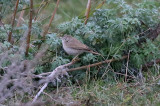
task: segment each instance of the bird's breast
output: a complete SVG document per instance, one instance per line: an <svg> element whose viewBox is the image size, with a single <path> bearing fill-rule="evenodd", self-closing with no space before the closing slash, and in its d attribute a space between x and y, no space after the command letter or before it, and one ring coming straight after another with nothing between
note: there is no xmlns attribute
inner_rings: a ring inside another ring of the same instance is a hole
<svg viewBox="0 0 160 106"><path fill-rule="evenodd" d="M67 46L63 44L63 49L64 47L65 52L67 52L67 54L72 55L76 55L80 54L84 52L83 50L79 50L68 47Z"/></svg>

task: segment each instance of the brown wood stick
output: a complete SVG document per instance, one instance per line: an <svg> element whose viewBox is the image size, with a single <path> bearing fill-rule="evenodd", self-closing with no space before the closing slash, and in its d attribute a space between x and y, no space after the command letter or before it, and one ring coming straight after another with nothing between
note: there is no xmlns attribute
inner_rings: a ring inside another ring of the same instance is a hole
<svg viewBox="0 0 160 106"><path fill-rule="evenodd" d="M53 20L57 10L60 0L57 0L56 6L50 19L49 23L45 29L44 30L42 34L42 40L45 40L45 37L48 32L49 29ZM40 43L38 46L38 50L41 46L41 45Z"/></svg>
<svg viewBox="0 0 160 106"><path fill-rule="evenodd" d="M128 74L127 76L128 72L128 65L129 63L130 51L129 51L127 59L127 63L126 70L125 78L125 82L127 82L127 78Z"/></svg>
<svg viewBox="0 0 160 106"><path fill-rule="evenodd" d="M16 4L13 16L11 24L12 26L12 28L8 35L8 42L12 43L11 42L12 37L12 33L14 25L16 13L18 8L19 0L17 0L16 3Z"/></svg>
<svg viewBox="0 0 160 106"><path fill-rule="evenodd" d="M38 14L43 6L43 2L44 4L45 0L43 0L40 5L35 15L34 20L35 22L37 19Z"/></svg>
<svg viewBox="0 0 160 106"><path fill-rule="evenodd" d="M32 25L32 19L33 5L33 0L30 0L30 15L28 29L27 42L27 43L25 55L28 56L28 52L30 44L31 31Z"/></svg>
<svg viewBox="0 0 160 106"><path fill-rule="evenodd" d="M90 11L91 5L91 0L88 0L88 3L87 4L85 16L86 16L85 23L86 25L87 23L87 19L88 21Z"/></svg>
<svg viewBox="0 0 160 106"><path fill-rule="evenodd" d="M57 0L56 6L53 12L52 17L51 17L48 25L46 29L42 35L42 38L43 36L45 40L45 35L47 34L53 20L57 10L59 3L60 0Z"/></svg>
<svg viewBox="0 0 160 106"><path fill-rule="evenodd" d="M127 58L129 56L127 55L123 56L122 58L118 59L112 59L114 58L107 60L96 63L88 65L75 68L72 68L67 71L67 72L74 71L87 68L89 67L93 67L99 65L101 65L105 63L111 63L109 62L119 61Z"/></svg>

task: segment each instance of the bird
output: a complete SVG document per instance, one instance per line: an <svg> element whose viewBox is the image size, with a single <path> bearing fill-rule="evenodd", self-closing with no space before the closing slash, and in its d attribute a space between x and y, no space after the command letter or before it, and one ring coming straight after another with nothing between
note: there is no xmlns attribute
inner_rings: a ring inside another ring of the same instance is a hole
<svg viewBox="0 0 160 106"><path fill-rule="evenodd" d="M97 52L95 52L90 48L86 45L84 44L74 37L73 37L70 35L65 34L64 36L60 38L62 41L63 48L67 54L75 56L75 58L79 56L77 55L83 54L81 53L87 52L98 55L101 55Z"/></svg>

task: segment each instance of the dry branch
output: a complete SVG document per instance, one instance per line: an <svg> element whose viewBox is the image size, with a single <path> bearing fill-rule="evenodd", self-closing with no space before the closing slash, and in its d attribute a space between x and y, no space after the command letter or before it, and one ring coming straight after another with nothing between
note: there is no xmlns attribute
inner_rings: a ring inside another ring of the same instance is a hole
<svg viewBox="0 0 160 106"><path fill-rule="evenodd" d="M57 10L59 3L60 0L57 0L56 6L54 10L51 18L47 27L43 33L42 36L44 39L45 41L45 35L47 34L53 20Z"/></svg>
<svg viewBox="0 0 160 106"><path fill-rule="evenodd" d="M98 9L103 6L106 1L106 0L103 1L103 2L96 7L96 9Z"/></svg>
<svg viewBox="0 0 160 106"><path fill-rule="evenodd" d="M11 31L9 33L8 38L8 42L13 43L11 41L12 37L12 33L14 25L15 19L16 14L19 2L19 0L17 0L14 12L11 25L12 25Z"/></svg>
<svg viewBox="0 0 160 106"><path fill-rule="evenodd" d="M111 59L103 61L96 63L88 65L75 68L69 69L68 72L73 71L80 70L81 69L85 69L89 67L93 67L99 65L101 65L105 63L110 63L115 61L119 61L127 58L129 56L126 55L121 58L119 59Z"/></svg>
<svg viewBox="0 0 160 106"><path fill-rule="evenodd" d="M47 24L47 28L46 26L42 34L42 38L43 36L42 41L46 40L45 39L45 37L48 32L49 29L53 20L57 10L60 0L57 0L56 6L51 17L48 25ZM40 43L38 46L38 50L41 46L41 45Z"/></svg>
<svg viewBox="0 0 160 106"><path fill-rule="evenodd" d="M33 5L33 0L30 0L30 15L29 22L28 29L27 42L25 55L27 56L28 54L28 52L30 44L31 31L32 25L32 19Z"/></svg>
<svg viewBox="0 0 160 106"><path fill-rule="evenodd" d="M92 64L88 65L75 68L68 69L67 72L75 71L78 70L85 69L89 67L92 67L100 65L107 63L109 63L122 60L127 58L129 56L127 55L123 56L122 58L118 59L112 59L114 58L107 60L103 61ZM48 73L43 73L36 76L39 77L50 75L49 74L52 72L46 72Z"/></svg>
<svg viewBox="0 0 160 106"><path fill-rule="evenodd" d="M85 16L86 16L85 23L86 25L87 23L87 19L88 21L90 11L91 5L91 0L88 0L88 3L87 4Z"/></svg>
<svg viewBox="0 0 160 106"><path fill-rule="evenodd" d="M35 15L34 20L35 22L37 19L38 14L43 6L43 5L45 1L46 0L43 0L40 5Z"/></svg>
<svg viewBox="0 0 160 106"><path fill-rule="evenodd" d="M77 61L73 61L64 65L59 66L54 70L49 74L51 75L48 75L46 79L47 79L45 83L40 90L36 95L33 100L34 103L40 95L48 85L49 82L52 82L56 80L54 79L61 80L57 77L62 76L66 76L64 75L68 76L67 70L69 69L67 67L75 63Z"/></svg>
<svg viewBox="0 0 160 106"><path fill-rule="evenodd" d="M125 82L127 82L127 78L128 70L129 59L130 55L130 51L129 51L127 59L127 63L126 70L125 78Z"/></svg>

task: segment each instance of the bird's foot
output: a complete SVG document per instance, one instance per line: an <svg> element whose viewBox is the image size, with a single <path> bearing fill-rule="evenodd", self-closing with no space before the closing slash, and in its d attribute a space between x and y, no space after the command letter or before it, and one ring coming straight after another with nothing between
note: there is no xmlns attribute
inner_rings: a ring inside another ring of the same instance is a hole
<svg viewBox="0 0 160 106"><path fill-rule="evenodd" d="M73 58L72 61L73 62L79 61L81 59L79 58Z"/></svg>

